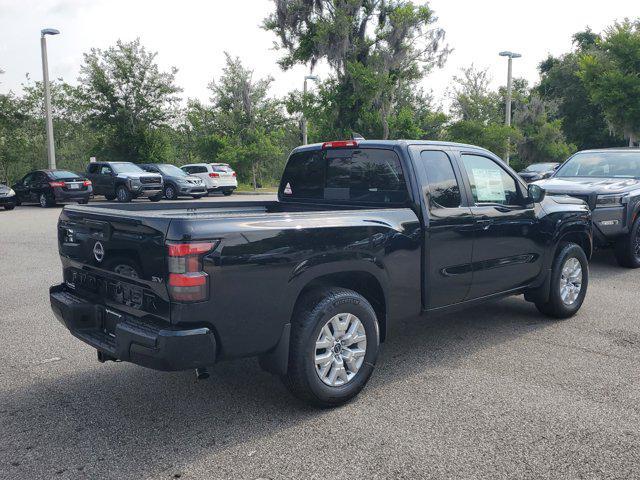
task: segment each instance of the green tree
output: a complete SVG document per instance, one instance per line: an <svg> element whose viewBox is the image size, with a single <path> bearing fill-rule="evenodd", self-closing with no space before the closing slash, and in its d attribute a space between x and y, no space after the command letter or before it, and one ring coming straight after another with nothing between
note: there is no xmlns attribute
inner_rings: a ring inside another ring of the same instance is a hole
<svg viewBox="0 0 640 480"><path fill-rule="evenodd" d="M243 66L239 58L233 58L226 52L226 65L220 78L210 83L209 87L212 93L212 106L210 112L198 117L209 125L209 140L222 139L217 154L218 159L234 165L238 170L242 179L250 178L255 189L265 179L271 180L274 173L279 175L280 165L291 147L290 136L286 132L292 126L284 111L282 101L268 97L268 92L273 79L270 77L254 80L252 71Z"/></svg>
<svg viewBox="0 0 640 480"><path fill-rule="evenodd" d="M601 37L588 29L584 31L576 33L573 37L574 50L558 57L550 56L539 64L540 82L535 89L538 95L546 102L554 102L557 106L556 112L551 114L550 119L562 120L562 129L568 141L576 145L578 149L598 148L621 145L621 138L612 134L611 129L606 121L601 107L592 101L586 89L584 84L578 76L580 56L596 49Z"/></svg>
<svg viewBox="0 0 640 480"><path fill-rule="evenodd" d="M84 55L84 63L81 68L80 80L84 103L93 126L103 132L98 151L108 159L139 162L144 161L169 161L170 149L166 148L167 142L164 129L175 117L181 89L175 85L176 68L166 72L161 72L156 62L157 53L148 51L137 38L134 42L119 42L105 50L95 49Z"/></svg>
<svg viewBox="0 0 640 480"><path fill-rule="evenodd" d="M536 163L555 161L559 162L563 161L576 150L576 146L567 143L562 130L562 124L559 119L549 120L549 112L553 110L553 105L545 102L534 93L528 101L517 109L514 115L514 123L522 134L517 146L519 163L523 166Z"/></svg>
<svg viewBox="0 0 640 480"><path fill-rule="evenodd" d="M311 65L311 70L321 60L326 61L332 70L332 76L319 87L317 106L307 107L307 99L303 99L302 106L306 117L315 116L322 132L332 129L340 136L347 136L355 131L371 136L379 136L386 139L391 134L390 120L395 110L399 91L409 85L414 85L432 67L443 63L449 50L442 46L444 31L433 26L436 19L431 9L426 5L418 6L407 0L318 0L314 1L294 0L274 0L276 11L265 20L264 27L278 36L278 46L286 52L279 62L282 68L287 69L297 64Z"/></svg>
<svg viewBox="0 0 640 480"><path fill-rule="evenodd" d="M612 26L605 30L603 38L596 41L597 49L589 51L581 55L579 62L579 76L582 80L593 102L601 107L608 122L615 130L629 139L629 146L637 144L640 133L640 56L640 20L631 21L625 20Z"/></svg>

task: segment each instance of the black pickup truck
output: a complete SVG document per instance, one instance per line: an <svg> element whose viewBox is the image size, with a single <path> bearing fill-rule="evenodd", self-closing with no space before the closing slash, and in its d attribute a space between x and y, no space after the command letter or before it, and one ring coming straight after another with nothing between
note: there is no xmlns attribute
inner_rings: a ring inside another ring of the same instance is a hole
<svg viewBox="0 0 640 480"><path fill-rule="evenodd" d="M536 182L551 195L570 195L585 201L593 213L594 245L599 248L613 247L618 263L626 268L640 268L640 148L611 148L610 149L588 150L578 152L568 159L549 179Z"/></svg>
<svg viewBox="0 0 640 480"><path fill-rule="evenodd" d="M161 370L203 369L223 360L257 355L263 368L281 376L294 395L318 406L339 405L356 395L370 378L389 323L405 318L468 307L497 297L522 294L546 315L563 319L576 313L582 304L588 286L588 261L592 248L590 211L583 201L566 196L546 197L539 186L527 187L518 175L488 150L466 145L418 141L341 141L300 147L292 152L282 178L277 201L200 203L194 202L165 205L113 204L65 207L59 218L58 237L64 282L50 288L51 306L57 318L77 337L97 349L99 361L122 360Z"/></svg>

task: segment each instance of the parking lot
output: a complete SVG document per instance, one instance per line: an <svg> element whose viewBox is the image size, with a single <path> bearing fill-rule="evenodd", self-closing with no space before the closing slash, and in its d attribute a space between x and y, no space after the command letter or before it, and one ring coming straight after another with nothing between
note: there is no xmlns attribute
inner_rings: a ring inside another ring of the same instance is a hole
<svg viewBox="0 0 640 480"><path fill-rule="evenodd" d="M376 371L367 388L350 404L334 410L316 410L293 399L277 378L260 370L256 359L217 364L208 381L196 382L193 372L163 373L124 363L97 363L95 350L72 337L55 319L49 308L48 287L61 279L55 227L60 208L24 206L0 215L0 478L201 478L268 479L293 478L638 478L640 474L640 272L619 268L609 252L599 252L591 262L592 275L586 302L577 316L565 321L549 321L521 298L512 298L456 314L395 323L391 328ZM212 202L254 198L234 196L203 199Z"/></svg>

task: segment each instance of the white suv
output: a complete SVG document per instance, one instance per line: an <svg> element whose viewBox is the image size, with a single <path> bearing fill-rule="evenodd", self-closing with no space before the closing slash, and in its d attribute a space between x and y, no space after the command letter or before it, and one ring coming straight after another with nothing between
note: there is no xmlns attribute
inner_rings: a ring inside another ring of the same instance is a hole
<svg viewBox="0 0 640 480"><path fill-rule="evenodd" d="M180 167L187 173L201 178L204 182L208 192L221 192L226 196L231 195L238 185L236 173L228 164L220 163L199 163L186 165Z"/></svg>

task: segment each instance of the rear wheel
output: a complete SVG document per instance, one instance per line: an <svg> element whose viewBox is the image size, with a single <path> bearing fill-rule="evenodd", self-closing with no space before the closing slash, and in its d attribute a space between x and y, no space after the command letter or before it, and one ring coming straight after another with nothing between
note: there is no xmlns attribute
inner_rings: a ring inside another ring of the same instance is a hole
<svg viewBox="0 0 640 480"><path fill-rule="evenodd" d="M79 204L83 205L88 204L89 199L82 199L84 200L79 200L78 203Z"/></svg>
<svg viewBox="0 0 640 480"><path fill-rule="evenodd" d="M151 196L150 195L149 200L153 202L157 202L161 200L163 196L163 192L161 192L153 196Z"/></svg>
<svg viewBox="0 0 640 480"><path fill-rule="evenodd" d="M105 194L105 196L106 200L111 201L112 201L117 197L113 194Z"/></svg>
<svg viewBox="0 0 640 480"><path fill-rule="evenodd" d="M203 194L199 195L192 195L192 198L197 200L202 198L207 195L206 194Z"/></svg>
<svg viewBox="0 0 640 480"><path fill-rule="evenodd" d="M55 205L55 201L50 197L44 193L41 193L39 197L39 203L42 208L47 208Z"/></svg>
<svg viewBox="0 0 640 480"><path fill-rule="evenodd" d="M232 195L233 191L232 189L227 189L223 190L223 196L228 196Z"/></svg>
<svg viewBox="0 0 640 480"><path fill-rule="evenodd" d="M123 203L130 202L132 198L131 192L124 185L120 185L122 186L117 187L116 191L117 201Z"/></svg>
<svg viewBox="0 0 640 480"><path fill-rule="evenodd" d="M640 268L640 215L636 219L632 227L630 234L624 237L618 241L615 247L615 254L619 265L629 268Z"/></svg>
<svg viewBox="0 0 640 480"><path fill-rule="evenodd" d="M356 292L341 288L328 288L312 291L301 300L301 305L294 314L291 337L288 371L283 378L284 383L294 395L302 400L320 407L334 407L345 403L358 394L368 381L374 369L379 347L379 329L375 312L367 300Z"/></svg>
<svg viewBox="0 0 640 480"><path fill-rule="evenodd" d="M16 206L12 204L8 204L4 206L4 209L7 210L13 210L15 207Z"/></svg>
<svg viewBox="0 0 640 480"><path fill-rule="evenodd" d="M536 306L540 312L548 316L561 319L573 316L581 307L587 292L589 276L588 261L585 253L579 245L572 243L564 243L560 247L553 264L551 273L550 294L547 302L536 302Z"/></svg>
<svg viewBox="0 0 640 480"><path fill-rule="evenodd" d="M176 189L173 185L167 185L164 190L164 194L165 198L169 200L173 200L177 199L178 195Z"/></svg>

